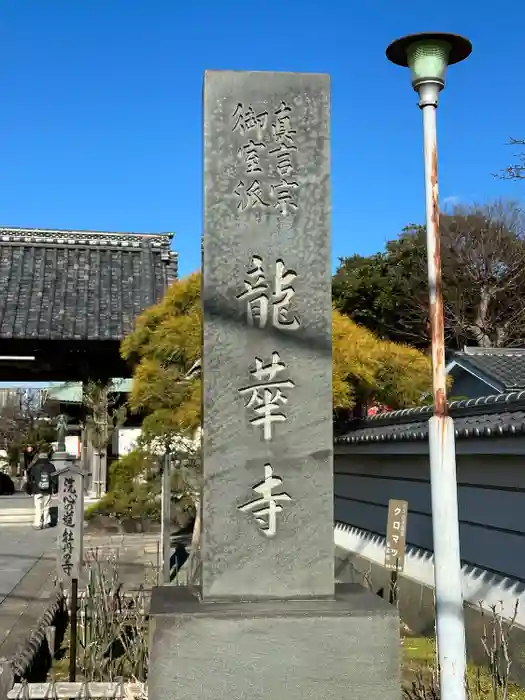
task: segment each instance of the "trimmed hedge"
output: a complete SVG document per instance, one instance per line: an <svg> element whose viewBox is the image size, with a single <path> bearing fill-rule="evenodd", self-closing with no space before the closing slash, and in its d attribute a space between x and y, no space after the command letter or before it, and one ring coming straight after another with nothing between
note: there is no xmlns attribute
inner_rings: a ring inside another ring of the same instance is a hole
<svg viewBox="0 0 525 700"><path fill-rule="evenodd" d="M161 511L161 477L158 458L150 453L137 449L115 461L110 467L109 482L109 491L96 503L86 509L85 516L86 520L92 520L98 516L108 516L119 523L132 520L141 521L160 521ZM176 470L172 476L172 498L171 521L181 527L185 527L194 519L194 507L180 476Z"/></svg>

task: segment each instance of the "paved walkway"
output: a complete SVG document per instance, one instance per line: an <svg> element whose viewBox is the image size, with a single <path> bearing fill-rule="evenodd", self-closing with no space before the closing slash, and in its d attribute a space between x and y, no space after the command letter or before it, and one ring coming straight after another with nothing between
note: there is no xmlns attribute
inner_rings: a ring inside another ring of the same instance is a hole
<svg viewBox="0 0 525 700"><path fill-rule="evenodd" d="M39 531L32 530L33 507L31 498L21 492L13 496L0 496L0 657L12 654L39 618L52 592L53 575L56 569L54 550L56 538L56 528ZM20 625L23 616L24 624Z"/></svg>
<svg viewBox="0 0 525 700"><path fill-rule="evenodd" d="M21 492L13 496L0 496L0 658L13 656L35 626L50 600L53 592L56 569L56 527L38 531L32 529L33 504L31 498ZM119 578L128 590L142 585L154 585L158 583L157 571L159 554L159 534L118 535L85 533L84 552L102 561L116 555L118 559ZM82 590L85 574L79 583Z"/></svg>
<svg viewBox="0 0 525 700"><path fill-rule="evenodd" d="M24 493L18 493L13 496L0 496L0 605L4 600L43 555L55 547L56 529L51 528L40 531L32 530L32 518L33 512L32 499Z"/></svg>

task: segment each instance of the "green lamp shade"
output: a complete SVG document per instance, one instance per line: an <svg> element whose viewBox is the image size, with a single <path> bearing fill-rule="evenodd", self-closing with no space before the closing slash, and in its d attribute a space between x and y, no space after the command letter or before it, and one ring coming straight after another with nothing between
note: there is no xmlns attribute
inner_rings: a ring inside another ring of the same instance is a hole
<svg viewBox="0 0 525 700"><path fill-rule="evenodd" d="M448 64L451 47L448 42L435 40L424 40L414 43L409 46L407 50L407 59L411 74L412 85L416 88L418 84L425 80L434 80L444 85L447 66Z"/></svg>

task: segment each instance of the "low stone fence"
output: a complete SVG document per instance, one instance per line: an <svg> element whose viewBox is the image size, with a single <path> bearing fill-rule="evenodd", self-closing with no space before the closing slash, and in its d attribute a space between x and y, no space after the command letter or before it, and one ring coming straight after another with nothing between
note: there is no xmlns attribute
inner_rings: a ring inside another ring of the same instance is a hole
<svg viewBox="0 0 525 700"><path fill-rule="evenodd" d="M45 700L52 698L57 700L68 699L90 699L90 700L111 698L115 700L147 700L147 687L141 683L126 683L121 681L113 682L59 682L37 683L16 683L6 696L10 700Z"/></svg>

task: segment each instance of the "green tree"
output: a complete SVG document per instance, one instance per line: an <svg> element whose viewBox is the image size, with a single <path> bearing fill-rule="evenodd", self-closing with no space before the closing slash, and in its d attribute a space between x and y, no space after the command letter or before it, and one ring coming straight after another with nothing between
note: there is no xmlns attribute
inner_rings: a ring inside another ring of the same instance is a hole
<svg viewBox="0 0 525 700"><path fill-rule="evenodd" d="M426 301L425 240L423 227L412 225L405 228L397 240L388 242L384 251L368 257L356 256L340 259L340 265L333 279L333 297L336 308L359 324L369 329L381 338L408 344L424 350L428 344Z"/></svg>
<svg viewBox="0 0 525 700"><path fill-rule="evenodd" d="M459 349L466 345L497 347L521 345L525 342L525 271L524 216L516 203L498 201L489 204L455 208L441 217L441 258L447 347ZM334 303L340 311L384 338L406 343L424 350L429 344L428 294L425 231L422 226L412 225L405 228L397 239L388 243L384 251L366 258L355 257L342 259L333 281Z"/></svg>

